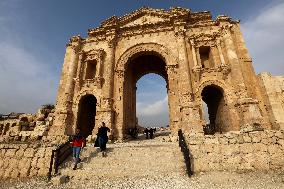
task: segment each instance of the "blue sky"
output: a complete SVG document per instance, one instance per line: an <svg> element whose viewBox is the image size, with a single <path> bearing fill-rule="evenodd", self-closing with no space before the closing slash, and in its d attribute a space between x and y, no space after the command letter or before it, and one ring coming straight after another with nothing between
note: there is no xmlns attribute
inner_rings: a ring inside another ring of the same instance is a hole
<svg viewBox="0 0 284 189"><path fill-rule="evenodd" d="M17 112L34 112L43 104L55 102L58 84L65 51L65 45L71 36L79 34L85 38L88 29L96 27L104 20L113 15L121 16L137 9L143 6L149 6L155 8L159 8L168 9L172 6L179 6L189 8L193 11L211 11L214 18L220 14L225 14L230 16L235 19L240 19L242 28L249 51L253 59L256 72L268 71L275 75L284 75L284 55L283 51L284 47L284 2L279 0L202 0L191 1L159 0L144 1L140 0L106 0L102 1L86 0L0 0L0 113ZM137 105L140 109L138 115L142 116L146 124L164 124L166 115L162 110L167 109L167 105L164 81L157 76L144 76L138 83L138 95ZM156 103L161 108L160 113L155 116L164 121L154 123L144 112L150 108L155 109L152 105ZM147 82L152 82L152 88L147 88ZM147 95L153 96L147 100ZM155 94L150 93L155 89Z"/></svg>

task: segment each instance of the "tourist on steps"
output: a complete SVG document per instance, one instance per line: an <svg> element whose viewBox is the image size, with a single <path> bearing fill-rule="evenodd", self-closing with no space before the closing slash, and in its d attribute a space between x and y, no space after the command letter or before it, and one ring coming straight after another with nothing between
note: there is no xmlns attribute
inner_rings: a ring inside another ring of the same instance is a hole
<svg viewBox="0 0 284 189"><path fill-rule="evenodd" d="M102 156L105 157L106 157L106 144L108 141L108 137L107 132L110 132L110 129L107 127L106 126L104 122L102 122L102 124L100 128L98 129L97 138L100 149L102 153Z"/></svg>
<svg viewBox="0 0 284 189"><path fill-rule="evenodd" d="M77 128L76 131L75 136L73 136L72 142L71 142L73 150L73 155L75 163L74 168L73 166L73 170L76 170L77 168L77 164L81 161L80 156L81 151L82 149L85 145L85 138L82 136L79 128Z"/></svg>
<svg viewBox="0 0 284 189"><path fill-rule="evenodd" d="M149 133L149 131L147 127L144 131L144 132L146 135L146 139L148 139Z"/></svg>
<svg viewBox="0 0 284 189"><path fill-rule="evenodd" d="M150 139L153 139L154 130L155 129L151 128L149 130Z"/></svg>

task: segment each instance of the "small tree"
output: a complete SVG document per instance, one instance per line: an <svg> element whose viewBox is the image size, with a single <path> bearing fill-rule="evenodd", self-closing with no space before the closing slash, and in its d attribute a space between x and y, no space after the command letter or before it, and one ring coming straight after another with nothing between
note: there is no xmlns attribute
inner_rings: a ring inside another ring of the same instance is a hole
<svg viewBox="0 0 284 189"><path fill-rule="evenodd" d="M55 108L56 107L52 104L46 104L41 106L43 107L41 108L45 109L49 109L50 110Z"/></svg>

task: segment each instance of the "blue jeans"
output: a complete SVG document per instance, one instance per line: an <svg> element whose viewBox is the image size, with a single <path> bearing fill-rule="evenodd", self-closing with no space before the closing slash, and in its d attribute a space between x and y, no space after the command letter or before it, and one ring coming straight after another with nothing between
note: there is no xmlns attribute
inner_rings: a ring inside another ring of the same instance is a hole
<svg viewBox="0 0 284 189"><path fill-rule="evenodd" d="M77 165L79 163L80 159L80 157L81 147L77 147L75 145L73 148L73 156L75 160L75 165Z"/></svg>
<svg viewBox="0 0 284 189"><path fill-rule="evenodd" d="M107 139L106 139L103 137L99 136L98 139L98 141L101 151L105 151L106 149L106 147Z"/></svg>

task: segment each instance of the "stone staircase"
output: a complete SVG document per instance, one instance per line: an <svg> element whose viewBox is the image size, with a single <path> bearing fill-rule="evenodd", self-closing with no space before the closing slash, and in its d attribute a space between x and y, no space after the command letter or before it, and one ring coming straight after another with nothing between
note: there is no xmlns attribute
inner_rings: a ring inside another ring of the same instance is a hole
<svg viewBox="0 0 284 189"><path fill-rule="evenodd" d="M78 166L78 170L72 170L73 166L73 162L71 158L59 168L60 176L66 176L73 180L89 180L93 178L107 179L116 178L136 178L149 177L159 175L166 175L164 176L177 175L182 176L186 174L183 157L177 142L162 142L158 137L155 139L130 141L125 143L116 143L107 145L107 157L102 157L102 153L98 149L93 147L92 144L88 144L82 151L81 156L82 161Z"/></svg>

